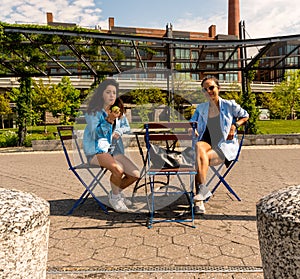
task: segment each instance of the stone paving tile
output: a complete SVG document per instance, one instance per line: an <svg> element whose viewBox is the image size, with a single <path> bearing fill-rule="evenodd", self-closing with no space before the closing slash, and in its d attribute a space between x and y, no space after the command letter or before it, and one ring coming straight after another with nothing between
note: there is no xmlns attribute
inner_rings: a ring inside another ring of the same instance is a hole
<svg viewBox="0 0 300 279"><path fill-rule="evenodd" d="M220 249L223 255L229 256L234 258L235 257L242 258L247 257L253 255L253 251L250 247L236 243L231 243L223 245L222 246L221 244Z"/></svg>
<svg viewBox="0 0 300 279"><path fill-rule="evenodd" d="M144 240L142 237L132 236L131 235L129 236L118 237L115 242L114 246L123 247L128 249L133 248L137 246L141 246L143 244L143 240Z"/></svg>
<svg viewBox="0 0 300 279"><path fill-rule="evenodd" d="M229 242L231 241L223 237L219 237L211 234L203 234L202 233L201 238L202 243L211 245L219 245L217 246L223 245L227 243L231 243Z"/></svg>
<svg viewBox="0 0 300 279"><path fill-rule="evenodd" d="M209 264L207 259L200 258L196 256L190 255L186 257L183 257L177 258L172 261L172 264L178 265L189 266L193 265L196 266L205 266Z"/></svg>
<svg viewBox="0 0 300 279"><path fill-rule="evenodd" d="M182 257L185 258L189 256L190 254L189 248L185 246L174 244L171 244L158 248L158 251L157 256L159 257L171 259L175 261L177 259Z"/></svg>
<svg viewBox="0 0 300 279"><path fill-rule="evenodd" d="M211 257L210 257L209 261L209 265L212 266L243 266L243 262L241 258L240 257L239 259L237 254L235 257L224 255L219 255L221 256Z"/></svg>
<svg viewBox="0 0 300 279"><path fill-rule="evenodd" d="M155 237L149 238L144 238L143 244L149 246L157 247L157 248L166 246L172 243L172 237L165 235L155 235Z"/></svg>
<svg viewBox="0 0 300 279"><path fill-rule="evenodd" d="M253 239L248 236L242 236L235 233L230 235L230 241L234 243L245 245L252 247L257 247L258 243L258 238Z"/></svg>
<svg viewBox="0 0 300 279"><path fill-rule="evenodd" d="M180 235L185 233L184 227L176 226L172 226L174 225L166 227L161 227L159 230L159 234L169 236L175 236Z"/></svg>
<svg viewBox="0 0 300 279"><path fill-rule="evenodd" d="M146 246L137 246L127 250L126 257L132 259L132 260L136 260L139 264L145 260L150 260L157 257L157 249L156 247Z"/></svg>
<svg viewBox="0 0 300 279"><path fill-rule="evenodd" d="M64 278L199 278L263 279L261 272L182 272L144 272L86 273L90 268L103 266L109 268L115 267L156 266L170 267L176 265L218 267L260 267L261 263L256 224L256 203L259 199L272 191L288 186L300 184L300 149L282 148L271 148L243 149L239 162L228 176L228 181L243 199L240 203L229 195L222 185L206 205L207 215L195 217L196 228L191 228L188 224L164 223L154 224L152 230L145 227L147 215L144 213L120 214L110 211L108 215L104 214L92 199L88 199L86 203L68 217L67 213L77 198L81 195L83 188L72 174L68 171L63 152L46 152L0 153L1 172L0 176L3 187L34 193L50 202L50 231L48 261L48 270L70 268L74 273L79 266L86 272L74 274L48 272L47 277L51 279ZM175 213L171 205L162 214Z"/></svg>
<svg viewBox="0 0 300 279"><path fill-rule="evenodd" d="M253 249L253 255L249 256L250 257L245 257L243 258L243 262L245 266L262 266L261 258L257 256L259 254L259 250L257 249Z"/></svg>
<svg viewBox="0 0 300 279"><path fill-rule="evenodd" d="M201 244L199 245L190 247L190 251L191 255L193 255L203 259L209 260L209 259L217 257L221 255L221 252L220 247L214 245L206 244Z"/></svg>
<svg viewBox="0 0 300 279"><path fill-rule="evenodd" d="M202 236L200 236L198 232L194 230L195 231L189 231L191 232L179 235L175 235L173 238L173 243L177 245L187 246L188 244L189 248L191 246L196 246L200 244L201 244L202 240L201 241Z"/></svg>

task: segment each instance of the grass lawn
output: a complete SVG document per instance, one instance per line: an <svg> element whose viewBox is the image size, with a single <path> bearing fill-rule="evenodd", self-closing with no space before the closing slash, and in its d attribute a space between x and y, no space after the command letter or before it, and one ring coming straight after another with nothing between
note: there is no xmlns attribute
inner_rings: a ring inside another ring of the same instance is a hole
<svg viewBox="0 0 300 279"><path fill-rule="evenodd" d="M300 133L300 119L296 120L268 120L258 121L258 128L260 133L263 134L291 134Z"/></svg>
<svg viewBox="0 0 300 279"><path fill-rule="evenodd" d="M300 119L298 120L269 120L257 121L258 129L260 134L291 134L300 133ZM28 144L31 145L31 140L52 139L59 139L57 135L57 129L55 125L50 125L46 127L46 133L44 126L38 126L28 127L27 132L28 130L28 136L26 137L29 141ZM1 146L1 141L7 131L12 131L17 132L17 129L0 129L0 148ZM131 126L133 128L141 128L143 123L132 123ZM75 129L84 129L84 124L76 124Z"/></svg>

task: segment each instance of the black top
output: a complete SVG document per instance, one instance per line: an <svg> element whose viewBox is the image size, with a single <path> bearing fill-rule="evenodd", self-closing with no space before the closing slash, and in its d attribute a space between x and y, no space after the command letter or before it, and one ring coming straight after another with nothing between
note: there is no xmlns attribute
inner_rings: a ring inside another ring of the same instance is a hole
<svg viewBox="0 0 300 279"><path fill-rule="evenodd" d="M220 115L215 116L217 117L208 118L206 129L201 139L201 140L206 142L212 146L212 147L216 147L221 139L222 137L222 135L220 123Z"/></svg>

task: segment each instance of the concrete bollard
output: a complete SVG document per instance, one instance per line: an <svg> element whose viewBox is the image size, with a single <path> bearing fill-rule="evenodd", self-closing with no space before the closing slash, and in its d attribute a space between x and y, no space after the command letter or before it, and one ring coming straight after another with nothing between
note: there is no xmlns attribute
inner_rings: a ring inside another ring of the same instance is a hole
<svg viewBox="0 0 300 279"><path fill-rule="evenodd" d="M49 215L50 211L48 202L34 195L15 190L11 190L0 188L0 278L11 279L9 278L19 279L39 279L46 278L47 258L50 220Z"/></svg>
<svg viewBox="0 0 300 279"><path fill-rule="evenodd" d="M270 194L259 201L256 206L257 214L257 225L262 261L264 276L265 279L279 279L300 278L300 185L289 187Z"/></svg>

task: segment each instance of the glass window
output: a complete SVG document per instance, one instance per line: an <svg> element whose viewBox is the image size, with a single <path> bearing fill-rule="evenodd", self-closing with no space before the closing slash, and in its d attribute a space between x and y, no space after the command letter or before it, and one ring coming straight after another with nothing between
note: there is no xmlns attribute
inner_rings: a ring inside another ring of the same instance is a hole
<svg viewBox="0 0 300 279"><path fill-rule="evenodd" d="M191 58L194 59L198 59L199 55L198 51L192 51L191 54Z"/></svg>

